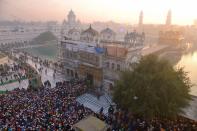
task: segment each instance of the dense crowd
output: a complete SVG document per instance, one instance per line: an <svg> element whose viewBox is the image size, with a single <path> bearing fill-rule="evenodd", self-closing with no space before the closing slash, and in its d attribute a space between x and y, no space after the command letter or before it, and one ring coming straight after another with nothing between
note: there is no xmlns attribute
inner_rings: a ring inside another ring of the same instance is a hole
<svg viewBox="0 0 197 131"><path fill-rule="evenodd" d="M10 82L16 80L20 82L20 81L26 77L26 72L24 68L18 64L14 63L9 65L5 64L6 65L0 65L0 84L2 84Z"/></svg>
<svg viewBox="0 0 197 131"><path fill-rule="evenodd" d="M29 130L44 130L48 129L53 130L60 130L73 131L72 125L82 119L93 112L89 109L88 109L76 102L76 97L80 95L86 91L86 87L83 81L72 82L74 83L66 82L60 82L56 83L56 88L41 88L37 91L31 91L23 89L16 89L12 91L7 94L0 96L0 130L6 129L11 130L16 130L18 131L26 129Z"/></svg>
<svg viewBox="0 0 197 131"><path fill-rule="evenodd" d="M132 113L127 110L123 110L119 109L115 110L112 105L108 111L108 116L104 116L102 113L102 109L101 108L100 114L96 114L97 117L102 120L106 122L106 123L111 126L108 129L108 131L197 131L197 121L190 120L186 118L179 116L176 118L167 118L169 119L162 118L158 118L148 119L148 120L138 116L138 117L133 115Z"/></svg>
<svg viewBox="0 0 197 131"><path fill-rule="evenodd" d="M21 89L16 89L5 94L0 96L0 130L6 130L10 131L14 130L18 131L29 130L57 130L74 131L72 126L79 121L85 117L93 113L91 110L76 102L76 97L86 92L87 88L84 81L62 82L56 83L56 88L45 88L47 87L51 87L49 81L47 81L43 84L46 86L41 88L37 91ZM106 122L109 126L108 131L165 131L197 131L197 122L186 119L187 118L180 117L175 120L165 119L160 119L156 118L147 120L136 116L126 110L116 109L112 105L108 111L108 116L103 115L103 107L99 114L95 114L98 118ZM27 70L23 69L18 65L14 64L10 69L10 71L19 72L30 72ZM45 64L41 62L38 64L46 66L48 62L44 62ZM40 73L44 69L42 67L38 69ZM12 77L20 78L20 74ZM37 67L36 63L35 65L36 69ZM44 72L47 73L47 70Z"/></svg>
<svg viewBox="0 0 197 131"><path fill-rule="evenodd" d="M57 82L55 88L50 88L42 87L37 91L33 91L22 89L16 89L12 91L7 94L0 96L0 130L6 130L10 131L14 130L18 131L29 130L46 130L48 129L53 130L57 130L74 131L73 125L87 116L94 113L91 110L76 102L76 97L86 92L86 84L82 81L77 81L73 82ZM197 122L181 117L177 118L176 120L164 119L160 119L156 118L147 120L135 116L130 112L126 110L116 109L111 105L108 111L108 116L103 115L103 108L101 108L100 113L95 115L100 119L106 122L109 126L108 131L197 131Z"/></svg>

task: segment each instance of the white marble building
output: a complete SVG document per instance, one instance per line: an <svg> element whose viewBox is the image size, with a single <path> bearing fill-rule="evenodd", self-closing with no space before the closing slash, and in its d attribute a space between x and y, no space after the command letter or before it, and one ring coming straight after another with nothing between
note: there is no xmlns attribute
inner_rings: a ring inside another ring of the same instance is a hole
<svg viewBox="0 0 197 131"><path fill-rule="evenodd" d="M0 45L5 44L10 44L21 43L26 44L32 40L32 39L36 37L42 33L47 31L51 31L56 37L60 38L60 30L61 28L59 24L55 23L25 23L27 24L22 24L16 25L18 24L13 25L9 25L5 26L6 25L1 26L0 24Z"/></svg>

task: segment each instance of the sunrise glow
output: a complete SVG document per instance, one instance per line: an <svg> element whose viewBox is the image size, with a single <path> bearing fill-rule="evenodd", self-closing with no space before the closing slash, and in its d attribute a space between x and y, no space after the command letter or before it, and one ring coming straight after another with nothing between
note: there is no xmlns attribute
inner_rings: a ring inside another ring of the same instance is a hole
<svg viewBox="0 0 197 131"><path fill-rule="evenodd" d="M43 21L56 19L58 21L62 21L67 13L71 8L78 14L78 19L84 22L103 21L107 21L112 20L117 22L134 24L137 23L140 10L143 10L144 14L144 23L158 23L162 24L165 20L167 12L170 8L172 11L172 24L181 24L185 25L193 23L193 20L197 18L197 14L194 12L197 12L196 4L196 0L136 0L33 0L35 1L29 0L0 0L0 15L2 19L11 19L30 20L35 19Z"/></svg>

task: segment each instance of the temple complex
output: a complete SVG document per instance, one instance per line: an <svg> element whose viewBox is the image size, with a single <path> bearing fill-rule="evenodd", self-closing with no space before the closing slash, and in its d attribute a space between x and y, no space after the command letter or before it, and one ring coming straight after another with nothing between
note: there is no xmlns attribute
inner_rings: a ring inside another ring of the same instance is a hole
<svg viewBox="0 0 197 131"><path fill-rule="evenodd" d="M63 66L63 71L68 78L74 78L87 79L93 87L106 87L107 90L113 87L114 83L119 77L119 72L127 69L131 69L134 64L138 62L141 57L141 50L144 48L145 32L139 33L134 30L133 32L128 32L125 36L123 41L116 41L116 34L113 30L108 27L100 31L95 30L90 24L87 29L81 30L76 25L75 16L72 10L68 14L68 20L67 24L73 25L73 27L68 30L64 30L61 35L60 48L59 60Z"/></svg>
<svg viewBox="0 0 197 131"><path fill-rule="evenodd" d="M184 37L182 32L180 31L169 30L167 31L160 31L159 33L159 37L158 42L159 44L163 44L171 46L178 47L182 45L184 41Z"/></svg>

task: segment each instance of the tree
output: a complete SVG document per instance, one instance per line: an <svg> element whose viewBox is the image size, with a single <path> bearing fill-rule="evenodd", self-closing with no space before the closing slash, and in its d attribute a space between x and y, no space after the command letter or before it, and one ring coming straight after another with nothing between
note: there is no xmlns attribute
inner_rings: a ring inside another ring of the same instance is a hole
<svg viewBox="0 0 197 131"><path fill-rule="evenodd" d="M145 117L149 118L157 116L158 117L175 117L178 113L182 113L182 108L187 106L191 97L189 93L190 89L192 85L188 77L186 72L184 72L183 68L179 68L175 69L168 61L160 59L154 55L149 55L142 58L136 66L132 70L126 70L120 74L120 80L116 81L115 86L113 92L113 99L120 107L128 109L135 114Z"/></svg>

